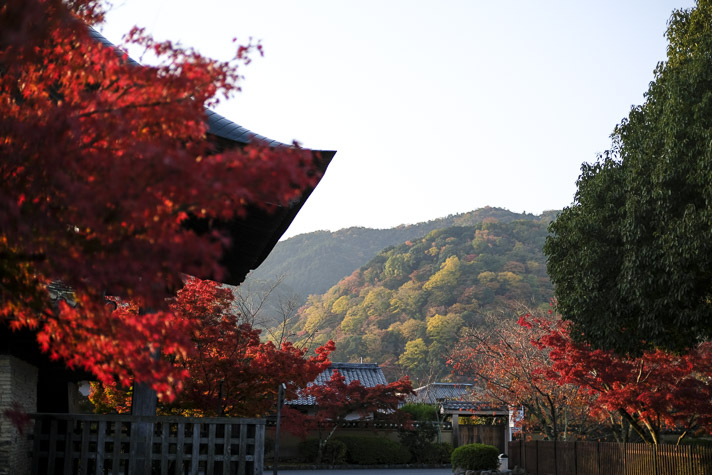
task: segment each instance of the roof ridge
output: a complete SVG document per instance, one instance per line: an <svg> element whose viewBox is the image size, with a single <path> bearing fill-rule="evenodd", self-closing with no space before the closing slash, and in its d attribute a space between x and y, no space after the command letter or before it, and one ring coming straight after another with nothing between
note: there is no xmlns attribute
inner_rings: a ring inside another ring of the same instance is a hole
<svg viewBox="0 0 712 475"><path fill-rule="evenodd" d="M356 363L332 362L330 367L337 367L360 368L379 368L379 365L376 363Z"/></svg>
<svg viewBox="0 0 712 475"><path fill-rule="evenodd" d="M204 108L206 116L206 123L208 127L207 133L242 144L247 144L254 140L260 141L265 143L271 147L288 146L289 145L266 137L253 132L216 112L208 108ZM129 64L136 66L143 66L139 62L130 57L127 52L111 42L97 30L90 26L88 26L90 36L95 40L105 46L111 48L119 55L126 58Z"/></svg>

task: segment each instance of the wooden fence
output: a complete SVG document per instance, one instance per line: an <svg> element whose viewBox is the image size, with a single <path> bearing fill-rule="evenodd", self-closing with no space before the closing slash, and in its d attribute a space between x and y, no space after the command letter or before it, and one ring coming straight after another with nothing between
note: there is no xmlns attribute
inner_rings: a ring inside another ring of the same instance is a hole
<svg viewBox="0 0 712 475"><path fill-rule="evenodd" d="M110 415L45 414L31 415L34 420L34 430L30 436L33 448L31 465L33 474L126 475L170 474L213 475L263 475L265 420L257 419L161 417Z"/></svg>
<svg viewBox="0 0 712 475"><path fill-rule="evenodd" d="M516 466L524 468L529 475L712 475L712 447L683 445L678 446L672 445L623 444L613 443L585 442L537 441L524 442L520 440L509 442L509 468Z"/></svg>
<svg viewBox="0 0 712 475"><path fill-rule="evenodd" d="M505 453L505 443L506 426L502 425L464 425L459 425L458 446L474 443L480 443L490 445L497 447L499 453Z"/></svg>

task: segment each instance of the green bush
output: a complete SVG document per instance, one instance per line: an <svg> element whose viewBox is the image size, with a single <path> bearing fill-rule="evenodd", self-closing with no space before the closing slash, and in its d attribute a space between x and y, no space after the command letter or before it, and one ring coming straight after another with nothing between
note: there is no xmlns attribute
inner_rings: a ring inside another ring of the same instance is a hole
<svg viewBox="0 0 712 475"><path fill-rule="evenodd" d="M442 452L432 442L436 437L438 433L438 427L437 422L438 418L437 409L431 405L419 403L415 404L409 403L400 408L399 411L408 414L414 423L412 429L399 428L399 439L401 443L408 448L411 454L412 461L420 463L441 463L440 461ZM445 462L449 461L449 455Z"/></svg>
<svg viewBox="0 0 712 475"><path fill-rule="evenodd" d="M338 440L329 440L326 444L323 451L321 463L333 465L342 464L346 461L347 446L342 442ZM315 463L318 455L319 439L308 439L299 443L298 449L301 461L307 463Z"/></svg>
<svg viewBox="0 0 712 475"><path fill-rule="evenodd" d="M347 448L347 461L350 463L366 465L377 464L401 464L408 463L410 459L410 453L407 448L399 443L383 437L349 436L342 436L337 439L345 444Z"/></svg>
<svg viewBox="0 0 712 475"><path fill-rule="evenodd" d="M451 462L451 455L453 451L453 447L451 443L445 442L431 444L433 445L436 457L433 463L437 463L446 464Z"/></svg>
<svg viewBox="0 0 712 475"><path fill-rule="evenodd" d="M399 408L399 411L409 414L413 421L438 421L438 415L437 408L433 405L422 403L408 403Z"/></svg>
<svg viewBox="0 0 712 475"><path fill-rule="evenodd" d="M432 458L436 455L433 455L432 442L437 435L438 429L436 424L431 422L420 422L409 430L404 428L400 428L398 433L401 444L408 448L411 454L413 461L421 463L433 463Z"/></svg>
<svg viewBox="0 0 712 475"><path fill-rule="evenodd" d="M499 452L497 448L491 445L479 444L469 444L456 448L451 455L451 462L453 469L460 468L467 470L494 470L498 468L498 460Z"/></svg>

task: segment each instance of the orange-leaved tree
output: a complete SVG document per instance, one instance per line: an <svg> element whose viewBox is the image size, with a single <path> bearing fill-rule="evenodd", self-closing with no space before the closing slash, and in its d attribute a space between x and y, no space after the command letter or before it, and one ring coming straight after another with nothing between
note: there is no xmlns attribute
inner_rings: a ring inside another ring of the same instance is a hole
<svg viewBox="0 0 712 475"><path fill-rule="evenodd" d="M163 403L159 409L162 413L174 413L194 415L249 417L261 416L275 410L279 385L286 384L286 398L296 398L298 389L306 386L330 365L328 357L334 348L333 341L316 349L314 356L307 357L307 349L295 347L291 342L282 342L279 347L270 342L260 342L260 331L241 321L241 316L235 312L233 293L230 289L211 281L189 278L171 305L170 310L191 329L192 345L186 353L173 356L169 362L179 371L187 371L191 377L185 380L183 390L174 401ZM94 384L90 398L99 411L129 412L130 391L114 385Z"/></svg>
<svg viewBox="0 0 712 475"><path fill-rule="evenodd" d="M239 90L239 68L260 45L239 45L234 60L222 63L166 42L157 42L137 28L127 36L127 42L142 46L158 57L156 66L139 66L92 38L88 26L102 22L106 6L101 0L7 0L0 5L0 234L0 320L11 327L36 329L41 348L72 366L84 367L106 383L149 382L165 400L173 398L186 372L167 358L152 359L157 351L177 359L189 352L193 342L184 319L177 317L165 300L182 286L182 273L219 278L224 272L219 264L227 239L216 231L199 235L185 226L188 218L228 220L243 216L252 207L268 211L299 196L303 187L316 183L312 156L297 147L270 148L259 143L239 150L219 151L206 136L205 109ZM74 289L73 305L62 303L57 310L52 307L46 285L59 280ZM113 310L105 305L105 293L131 300L142 312L123 306Z"/></svg>
<svg viewBox="0 0 712 475"><path fill-rule="evenodd" d="M450 357L448 363L455 373L473 380L475 386L483 389L476 395L484 403L515 409L523 408L525 417L520 422L528 432L541 431L546 438L552 440L567 440L571 431L576 431L579 438L599 426L589 415L590 395L574 384L551 381L547 376L552 364L547 350L534 346L532 342L547 331L531 323L529 316L518 319L488 316L482 327L469 329ZM540 316L535 320L553 325L557 320L550 316Z"/></svg>

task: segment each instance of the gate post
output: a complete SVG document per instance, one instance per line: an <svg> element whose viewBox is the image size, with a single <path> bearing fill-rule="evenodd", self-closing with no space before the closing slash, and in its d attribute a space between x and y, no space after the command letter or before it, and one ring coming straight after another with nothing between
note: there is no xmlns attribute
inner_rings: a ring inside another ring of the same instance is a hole
<svg viewBox="0 0 712 475"><path fill-rule="evenodd" d="M459 445L459 417L456 413L452 415L452 438L453 448L457 448Z"/></svg>
<svg viewBox="0 0 712 475"><path fill-rule="evenodd" d="M141 475L151 475L152 440L153 432L153 423L139 417L131 423L131 438L130 442L131 452L130 464L133 468L132 474ZM144 383L136 383L134 386L134 391L132 399L132 415L137 416L155 416L157 401L156 392Z"/></svg>

